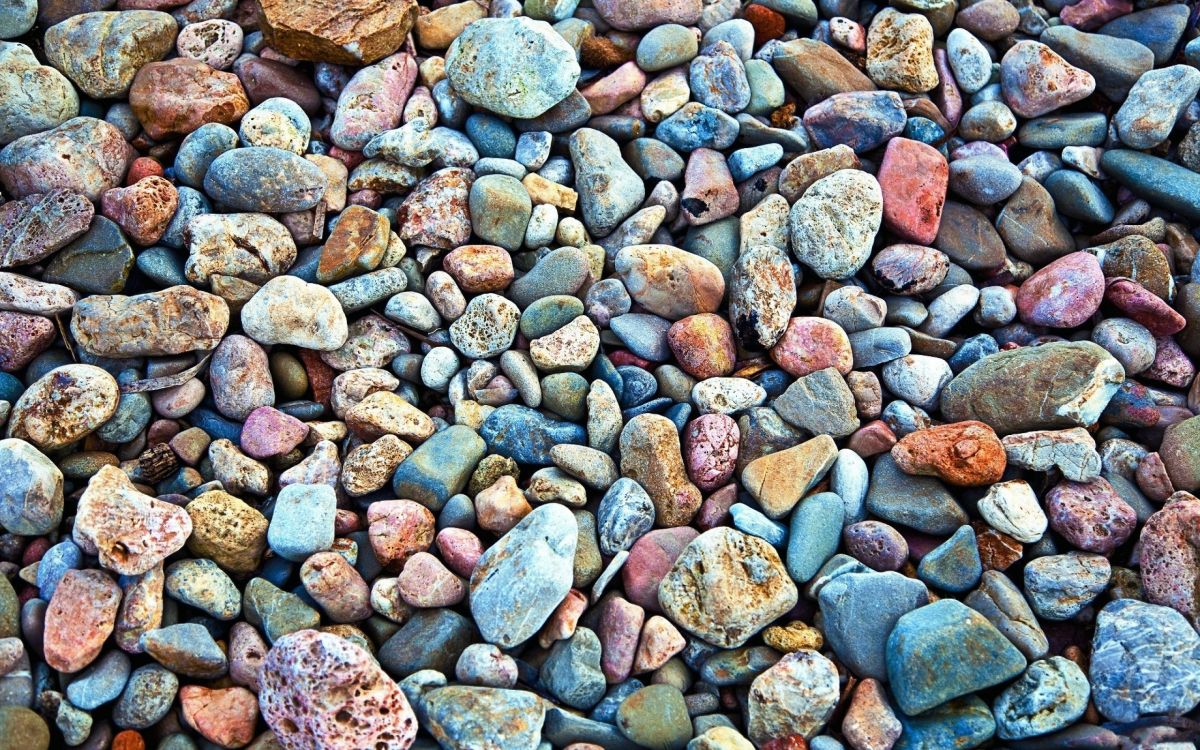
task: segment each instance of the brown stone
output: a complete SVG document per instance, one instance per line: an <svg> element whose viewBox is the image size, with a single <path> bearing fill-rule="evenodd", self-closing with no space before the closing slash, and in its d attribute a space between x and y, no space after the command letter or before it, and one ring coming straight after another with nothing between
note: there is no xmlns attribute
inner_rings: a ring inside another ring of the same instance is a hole
<svg viewBox="0 0 1200 750"><path fill-rule="evenodd" d="M129 104L151 139L162 140L188 134L205 124L214 122L228 124L236 122L249 108L249 101L239 79L235 74L215 70L204 63L188 58L177 58L161 62L151 63L140 69L129 92Z"/></svg>
<svg viewBox="0 0 1200 750"><path fill-rule="evenodd" d="M674 423L661 415L643 414L635 417L626 424L620 435L621 475L643 484L656 509L656 525L666 527L687 525L702 503L701 492L688 478L682 456L679 435Z"/></svg>
<svg viewBox="0 0 1200 750"><path fill-rule="evenodd" d="M891 454L900 469L909 474L939 477L948 483L959 486L985 486L999 481L1006 466L1006 455L1003 445L993 430L982 422L966 421L919 430L904 436L891 450Z"/></svg>
<svg viewBox="0 0 1200 750"><path fill-rule="evenodd" d="M390 226L386 217L366 207L353 205L346 208L339 216L338 221L325 244L320 256L317 271L317 280L324 284L339 281L357 272L366 272L374 269L382 260L390 239Z"/></svg>
<svg viewBox="0 0 1200 750"><path fill-rule="evenodd" d="M255 0L259 24L265 40L271 48L294 59L350 65L365 65L373 63L393 53L400 48L412 27L418 13L417 0L340 0L334 3L327 0Z"/></svg>
<svg viewBox="0 0 1200 750"><path fill-rule="evenodd" d="M443 261L443 267L455 280L463 291L469 294L475 294L491 292L502 292L514 279L514 270L511 257L505 249L495 245L464 245L447 254Z"/></svg>
<svg viewBox="0 0 1200 750"><path fill-rule="evenodd" d="M188 549L196 556L211 559L223 568L235 574L250 574L256 569L266 548L268 523L262 513L232 495L219 489L202 494L186 506L186 511L192 520L193 532L187 543Z"/></svg>

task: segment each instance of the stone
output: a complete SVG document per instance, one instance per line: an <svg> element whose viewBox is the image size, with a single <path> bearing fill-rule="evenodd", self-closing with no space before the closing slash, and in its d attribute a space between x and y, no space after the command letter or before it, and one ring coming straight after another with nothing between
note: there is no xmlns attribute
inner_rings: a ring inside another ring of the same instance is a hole
<svg viewBox="0 0 1200 750"><path fill-rule="evenodd" d="M273 49L293 59L349 65L368 65L395 52L404 42L417 16L418 9L415 0L404 0L394 3L381 3L374 0L358 0L341 8L337 18L331 22L328 8L313 0L294 5L272 0L255 0L254 7L266 43Z"/></svg>
<svg viewBox="0 0 1200 750"><path fill-rule="evenodd" d="M849 277L858 271L868 260L874 238L881 225L883 213L882 195L879 183L871 175L855 170L841 170L816 181L792 207L789 222L792 249L798 260L813 269L821 278L838 279ZM841 238L835 242L829 238Z"/></svg>
<svg viewBox="0 0 1200 750"><path fill-rule="evenodd" d="M616 709L615 723L622 735L637 746L673 750L684 747L694 731L683 696L677 687L667 684L659 684L640 688L624 699Z"/></svg>
<svg viewBox="0 0 1200 750"><path fill-rule="evenodd" d="M74 540L87 554L98 554L102 566L123 575L139 575L146 572L183 547L192 532L191 518L183 508L140 493L122 470L112 466L103 466L90 480L79 502L72 534Z"/></svg>
<svg viewBox="0 0 1200 750"><path fill-rule="evenodd" d="M1041 539L1047 528L1049 522L1029 484L1023 480L1011 480L993 484L979 501L977 507L982 518L996 530L1013 537L1019 542L1031 544Z"/></svg>
<svg viewBox="0 0 1200 750"><path fill-rule="evenodd" d="M1174 489L1194 492L1200 489L1200 419L1193 417L1168 426L1164 432L1159 454Z"/></svg>
<svg viewBox="0 0 1200 750"><path fill-rule="evenodd" d="M10 197L23 198L37 194L45 194L60 189L80 194L97 203L104 191L119 186L134 156L134 151L116 127L104 121L85 116L68 119L51 129L33 133L17 138L0 149L0 183Z"/></svg>
<svg viewBox="0 0 1200 750"><path fill-rule="evenodd" d="M564 507L551 504L536 508L483 554L471 575L469 600L472 614L485 640L505 648L518 645L534 635L567 594L572 584L572 563L575 556L577 529L574 517Z"/></svg>
<svg viewBox="0 0 1200 750"><path fill-rule="evenodd" d="M820 370L798 378L773 403L774 410L787 422L811 434L827 434L837 438L845 437L857 430L860 425L853 395L842 375L833 367Z"/></svg>
<svg viewBox="0 0 1200 750"><path fill-rule="evenodd" d="M423 694L421 705L430 734L444 747L459 750L470 748L512 748L516 750L537 750L546 711L544 702L534 694L524 691L468 686L451 686L431 690Z"/></svg>
<svg viewBox="0 0 1200 750"><path fill-rule="evenodd" d="M725 290L725 284L719 268L704 258L668 245L636 245L623 248L617 255L615 261L616 271L635 301L652 313L673 321L692 315L715 312L721 303Z"/></svg>
<svg viewBox="0 0 1200 750"><path fill-rule="evenodd" d="M276 741L286 750L341 745L357 747L380 742L385 747L405 748L411 744L417 732L417 720L404 693L383 671L368 651L346 639L313 630L301 630L277 640L260 668L259 702L264 720L274 733Z"/></svg>
<svg viewBox="0 0 1200 750"><path fill-rule="evenodd" d="M5 439L0 441L0 526L9 533L25 536L37 536L49 533L58 527L63 511L63 474L56 465L36 448L23 440Z"/></svg>
<svg viewBox="0 0 1200 750"><path fill-rule="evenodd" d="M20 138L54 128L79 114L79 97L69 80L55 69L40 62L29 48L22 44L11 42L0 42L0 91L4 94L0 106L0 147Z"/></svg>
<svg viewBox="0 0 1200 750"><path fill-rule="evenodd" d="M1077 427L1065 430L1043 430L1007 435L1002 440L1009 464L1034 471L1046 471L1056 467L1066 479L1077 482L1086 482L1099 476L1101 465L1094 438L1083 428Z"/></svg>
<svg viewBox="0 0 1200 750"><path fill-rule="evenodd" d="M787 516L801 499L818 483L825 477L837 458L837 446L829 435L821 435L793 447L764 455L752 461L744 467L741 477L742 484L768 517L778 520Z"/></svg>
<svg viewBox="0 0 1200 750"><path fill-rule="evenodd" d="M587 628L579 627L570 638L557 641L552 648L539 673L543 685L561 702L571 707L583 710L590 709L603 697L606 686L604 676L600 669L601 644L595 633Z"/></svg>
<svg viewBox="0 0 1200 750"><path fill-rule="evenodd" d="M47 663L51 668L64 673L75 673L86 667L99 656L106 640L113 630L121 597L121 590L108 574L98 570L69 570L63 577L49 603L45 616L43 651Z"/></svg>
<svg viewBox="0 0 1200 750"><path fill-rule="evenodd" d="M1049 659L1031 663L1023 675L999 695L994 704L998 737L1009 740L1021 740L1066 729L1080 719L1087 707L1090 687L1083 671L1073 662L1061 656L1056 656Z"/></svg>
<svg viewBox="0 0 1200 750"><path fill-rule="evenodd" d="M340 304L326 287L306 282L294 276L279 276L265 283L241 309L242 328L250 338L261 344L285 344L321 351L331 351L340 348L348 338L348 328L345 315Z"/></svg>
<svg viewBox="0 0 1200 750"><path fill-rule="evenodd" d="M700 490L689 480L683 460L678 431L673 422L662 416L651 414L641 414L628 421L620 433L621 475L637 482L644 487L654 505L657 523L662 526L682 526L688 523L699 508L702 498Z"/></svg>
<svg viewBox="0 0 1200 750"><path fill-rule="evenodd" d="M886 657L888 637L898 620L906 614L929 603L929 594L924 584L895 572L851 572L838 576L821 586L818 600L824 620L824 633L837 658L859 676L886 682L888 678Z"/></svg>
<svg viewBox="0 0 1200 750"><path fill-rule="evenodd" d="M912 93L921 93L934 88L938 82L938 76L934 67L933 48L934 29L924 16L914 13L902 13L892 9L885 9L872 20L867 39L867 73L875 84L883 88L899 90Z"/></svg>
<svg viewBox="0 0 1200 750"><path fill-rule="evenodd" d="M1037 117L1082 100L1092 93L1096 85L1094 77L1085 70L1074 67L1044 43L1025 40L1016 44L1007 51L1001 61L1001 82L1005 100L1017 115L1028 118Z"/></svg>
<svg viewBox="0 0 1200 750"><path fill-rule="evenodd" d="M53 450L67 446L91 433L110 419L117 410L119 395L117 383L107 372L91 365L64 365L50 371L29 386L13 406L8 422L7 437L29 441L41 450Z"/></svg>
<svg viewBox="0 0 1200 750"><path fill-rule="evenodd" d="M575 188L578 192L583 222L590 232L599 237L608 235L635 211L645 198L644 182L623 159L619 146L612 138L594 129L582 128L573 133L570 139L571 160L575 168Z"/></svg>
<svg viewBox="0 0 1200 750"><path fill-rule="evenodd" d="M1008 680L1022 672L1027 664L1024 656L980 614L955 600L944 599L915 610L901 617L888 638L887 661L889 680L899 707L910 716L940 705L947 701Z"/></svg>
<svg viewBox="0 0 1200 750"><path fill-rule="evenodd" d="M955 423L916 431L904 436L891 450L891 455L900 469L910 474L936 476L949 484L959 486L986 486L1000 480L1007 462L1004 448L994 431L983 422L971 422Z"/></svg>
<svg viewBox="0 0 1200 750"><path fill-rule="evenodd" d="M114 295L92 295L77 303L72 313L71 324L72 333L80 346L89 353L98 356L126 357L147 356L168 356L215 348L222 338L229 325L229 309L227 303L218 296L186 286L174 286L161 291L132 296Z"/></svg>
<svg viewBox="0 0 1200 750"><path fill-rule="evenodd" d="M1064 555L1051 555L1035 559L1024 569L1024 588L1032 609L1044 619L1055 621L1069 620L1087 606L1107 587L1111 574L1111 567L1107 559L1099 555L1076 552L1071 552Z"/></svg>
<svg viewBox="0 0 1200 750"><path fill-rule="evenodd" d="M229 124L235 122L249 110L249 100L236 74L214 70L200 61L189 58L175 58L165 61L148 63L139 69L129 90L129 104L150 137L158 140L187 135L206 123Z"/></svg>
<svg viewBox="0 0 1200 750"><path fill-rule="evenodd" d="M813 737L828 721L838 703L840 692L836 667L828 659L814 651L802 650L788 654L756 678L751 685L747 699L748 735L753 742L765 745L774 739L796 735L807 739Z"/></svg>
<svg viewBox="0 0 1200 750"><path fill-rule="evenodd" d="M1005 351L984 358L969 367L952 380L942 391L941 406L944 417L957 421L973 419L986 423L1001 435L1032 430L1088 426L1094 423L1124 378L1123 367L1101 348L1089 342L1062 342ZM1060 378L1066 372L1070 377Z"/></svg>
<svg viewBox="0 0 1200 750"><path fill-rule="evenodd" d="M1121 498L1107 480L1098 477L1086 483L1065 481L1058 484L1045 494L1044 500L1051 527L1076 548L1108 556L1124 543L1136 528L1137 516L1133 508Z"/></svg>
<svg viewBox="0 0 1200 750"><path fill-rule="evenodd" d="M681 627L713 644L723 648L739 647L761 629L795 605L799 593L783 566L776 551L762 540L728 528L716 528L697 537L681 552L659 587L659 602L665 614Z"/></svg>
<svg viewBox="0 0 1200 750"><path fill-rule="evenodd" d="M540 116L571 94L580 75L580 69L573 49L547 23L524 17L482 19L471 24L455 39L446 55L446 72L455 91L469 103L504 116L529 119ZM503 82L496 80L496 72L506 70Z"/></svg>
<svg viewBox="0 0 1200 750"><path fill-rule="evenodd" d="M92 12L75 15L47 29L44 40L47 60L67 76L88 96L95 99L111 99L126 96L138 70L146 64L161 60L173 49L177 27L175 21L166 13L155 10L125 10L120 12Z"/></svg>
<svg viewBox="0 0 1200 750"><path fill-rule="evenodd" d="M937 236L949 178L948 166L945 158L933 147L915 140L897 137L888 142L877 176L882 197L884 226L904 239L922 245L931 245ZM880 259L877 255L873 267L879 275Z"/></svg>

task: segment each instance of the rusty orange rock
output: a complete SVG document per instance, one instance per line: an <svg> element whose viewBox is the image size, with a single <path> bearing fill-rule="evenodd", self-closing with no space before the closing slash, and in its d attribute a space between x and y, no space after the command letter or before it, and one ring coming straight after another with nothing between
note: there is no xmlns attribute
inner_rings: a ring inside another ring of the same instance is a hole
<svg viewBox="0 0 1200 750"><path fill-rule="evenodd" d="M206 739L224 748L236 748L246 746L253 738L258 715L258 701L254 693L242 686L216 690L190 684L180 690L179 697L184 721Z"/></svg>
<svg viewBox="0 0 1200 750"><path fill-rule="evenodd" d="M188 134L207 123L232 124L249 110L249 101L240 81L233 73L218 71L203 63L189 58L177 58L166 61L150 63L140 69L130 90L129 103L149 137L158 141Z"/></svg>
<svg viewBox="0 0 1200 750"><path fill-rule="evenodd" d="M416 20L418 9L416 0L355 0L332 2L325 0L258 0L255 4L260 27L265 40L270 47L294 59L350 65L367 65L388 56L400 48Z"/></svg>
<svg viewBox="0 0 1200 750"><path fill-rule="evenodd" d="M993 429L983 422L965 421L916 431L902 438L891 450L891 455L899 467L908 474L934 476L956 486L981 486L1000 481L1006 466L1006 455L1002 444Z"/></svg>

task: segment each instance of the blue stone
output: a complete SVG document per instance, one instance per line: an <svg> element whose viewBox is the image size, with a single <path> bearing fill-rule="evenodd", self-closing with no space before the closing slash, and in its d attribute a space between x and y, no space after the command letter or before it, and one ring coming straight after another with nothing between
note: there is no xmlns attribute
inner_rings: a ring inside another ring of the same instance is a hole
<svg viewBox="0 0 1200 750"><path fill-rule="evenodd" d="M40 598L46 601L50 601L62 577L70 570L75 570L83 568L83 554L81 549L68 539L50 548L41 558L37 571L37 583Z"/></svg>
<svg viewBox="0 0 1200 750"><path fill-rule="evenodd" d="M657 139L680 151L690 152L698 148L707 148L722 150L732 145L738 134L740 127L737 120L720 110L694 102L686 105L658 124L654 134Z"/></svg>
<svg viewBox="0 0 1200 750"><path fill-rule="evenodd" d="M1171 210L1194 221L1200 221L1200 174L1172 162L1142 152L1126 149L1107 149L1101 157L1101 167L1107 175L1153 205Z"/></svg>
<svg viewBox="0 0 1200 750"><path fill-rule="evenodd" d="M911 117L906 122L902 135L907 138L931 145L938 143L945 135L945 131L932 120L922 117Z"/></svg>
<svg viewBox="0 0 1200 750"><path fill-rule="evenodd" d="M989 355L998 353L1000 347L994 337L988 334L979 334L965 340L948 360L952 370L956 374L964 370L971 365Z"/></svg>
<svg viewBox="0 0 1200 750"><path fill-rule="evenodd" d="M889 635L898 619L928 603L928 592L921 582L894 572L871 572L852 558L840 555L833 559L845 557L844 564L858 566L827 581L821 588L817 597L823 615L825 636L836 655L858 676L887 680L886 648Z"/></svg>
<svg viewBox="0 0 1200 750"><path fill-rule="evenodd" d="M784 150L782 146L777 144L763 144L763 145L740 149L731 154L728 159L728 167L735 182L741 182L766 169L776 164L784 156Z"/></svg>
<svg viewBox="0 0 1200 750"><path fill-rule="evenodd" d="M11 404L15 403L19 399L25 388L24 384L15 376L6 372L0 372L0 400L7 401Z"/></svg>
<svg viewBox="0 0 1200 750"><path fill-rule="evenodd" d="M823 492L803 499L793 512L790 524L790 539L786 555L786 567L792 578L799 584L807 583L836 552L840 541L844 518L845 506L840 496L831 492Z"/></svg>
<svg viewBox="0 0 1200 750"><path fill-rule="evenodd" d="M656 413L660 411L671 407L675 402L668 397L657 397L631 408L622 411L623 418L628 421L641 414Z"/></svg>
<svg viewBox="0 0 1200 750"><path fill-rule="evenodd" d="M163 287L190 284L183 272L186 254L167 247L151 247L141 252L137 257L135 263L137 269L154 283Z"/></svg>
<svg viewBox="0 0 1200 750"><path fill-rule="evenodd" d="M932 587L954 593L963 593L974 587L978 582L982 574L982 565L978 551L975 532L971 526L963 525L951 537L925 555L918 566L918 577Z"/></svg>
<svg viewBox="0 0 1200 750"><path fill-rule="evenodd" d="M678 403L665 410L664 415L674 423L678 431L682 432L692 417L693 408L690 403Z"/></svg>
<svg viewBox="0 0 1200 750"><path fill-rule="evenodd" d="M194 426L200 428L214 439L227 439L239 445L243 425L227 419L207 407L199 407L188 414L188 421Z"/></svg>
<svg viewBox="0 0 1200 750"><path fill-rule="evenodd" d="M510 126L498 117L494 115L482 113L474 113L466 119L465 132L479 152L481 157L488 157L510 159L515 154L517 142L516 136Z"/></svg>
<svg viewBox="0 0 1200 750"><path fill-rule="evenodd" d="M897 714L904 730L892 750L969 750L984 743L993 737L996 729L996 723L986 703L976 696L952 701L914 717Z"/></svg>
<svg viewBox="0 0 1200 750"><path fill-rule="evenodd" d="M759 511L743 503L735 503L729 510L735 527L747 534L761 538L773 546L778 547L782 546L786 540L788 535L787 529L783 524L773 521Z"/></svg>
<svg viewBox="0 0 1200 750"><path fill-rule="evenodd" d="M1027 665L1023 654L982 615L954 599L943 599L903 615L898 621L887 641L887 671L894 695L901 710L910 716L941 705L946 702L1007 681L1021 673Z"/></svg>
<svg viewBox="0 0 1200 750"><path fill-rule="evenodd" d="M550 450L554 445L565 444L586 445L586 430L581 425L553 420L530 408L513 404L508 404L497 409L484 420L480 433L489 451L508 457L527 465L551 465ZM399 497L412 497L403 494L396 490ZM412 460L412 455L400 467ZM428 445L428 440L422 447Z"/></svg>
<svg viewBox="0 0 1200 750"><path fill-rule="evenodd" d="M657 379L651 373L639 367L631 365L627 365L616 368L620 374L625 388L619 402L623 408L631 408L639 405L655 397L658 389Z"/></svg>
<svg viewBox="0 0 1200 750"><path fill-rule="evenodd" d="M632 353L641 358L655 362L666 362L671 356L667 340L667 333L672 323L658 316L644 313L628 313L612 318L609 325L610 329Z"/></svg>

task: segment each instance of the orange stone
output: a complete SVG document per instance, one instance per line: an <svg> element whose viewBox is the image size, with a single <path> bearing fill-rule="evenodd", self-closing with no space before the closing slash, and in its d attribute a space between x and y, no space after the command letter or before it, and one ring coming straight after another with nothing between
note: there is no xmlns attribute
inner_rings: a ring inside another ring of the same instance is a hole
<svg viewBox="0 0 1200 750"><path fill-rule="evenodd" d="M366 207L351 205L343 211L323 248L318 262L317 279L324 284L342 280L356 271L363 272L371 271L379 265L388 247L390 236L390 226L386 217Z"/></svg>
<svg viewBox="0 0 1200 750"><path fill-rule="evenodd" d="M334 3L323 0L257 0L255 4L259 25L265 40L271 48L293 59L349 65L366 65L382 59L399 49L412 28L418 12L417 0L344 0Z"/></svg>
<svg viewBox="0 0 1200 750"><path fill-rule="evenodd" d="M950 484L958 486L981 486L993 484L1001 479L1006 465L1006 454L1003 446L993 429L985 423L976 421L964 421L916 431L902 438L890 451L900 470L913 475L935 476Z"/></svg>
<svg viewBox="0 0 1200 750"><path fill-rule="evenodd" d="M249 110L249 101L238 77L232 73L218 71L197 60L183 57L147 64L138 71L129 93L129 104L149 137L156 141L189 134L206 123L232 124Z"/></svg>
<svg viewBox="0 0 1200 750"><path fill-rule="evenodd" d="M245 746L253 739L258 715L258 700L254 693L242 686L216 690L188 684L181 689L179 695L182 715L185 722L208 740L222 747L231 749Z"/></svg>
<svg viewBox="0 0 1200 750"><path fill-rule="evenodd" d="M64 673L78 672L90 664L100 653L107 638L113 631L121 598L121 590L113 579L102 570L90 569L86 570L69 570L59 583L49 603L45 617L43 648L46 662L51 668Z"/></svg>

